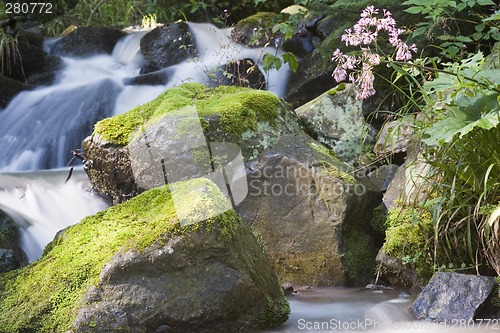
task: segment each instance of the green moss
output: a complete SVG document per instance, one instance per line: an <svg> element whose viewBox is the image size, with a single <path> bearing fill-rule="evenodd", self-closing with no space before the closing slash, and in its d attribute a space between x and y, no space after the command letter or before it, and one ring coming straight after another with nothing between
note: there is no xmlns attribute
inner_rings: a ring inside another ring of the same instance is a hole
<svg viewBox="0 0 500 333"><path fill-rule="evenodd" d="M387 221L386 240L383 247L386 255L397 258L404 264L409 265L415 269L419 278L423 281L429 280L434 271L432 259L429 254L432 253L432 247L431 240L434 232L432 216L429 211L419 207L398 207L388 212Z"/></svg>
<svg viewBox="0 0 500 333"><path fill-rule="evenodd" d="M168 113L189 106L195 106L202 123L202 128L208 130L206 118L214 115L218 115L223 130L239 137L247 130L256 130L258 122L263 121L274 123L278 116L281 102L275 95L269 92L233 86L221 86L214 88L209 88L197 83L188 83L177 87L169 89L152 101L137 107L121 115L102 120L95 125L94 134L98 134L105 140L121 146L127 145L132 134L142 127L147 127Z"/></svg>
<svg viewBox="0 0 500 333"><path fill-rule="evenodd" d="M185 221L197 222L197 219L206 215L206 211L221 211L228 207L229 203L212 182L204 179L195 179L190 181L175 183L175 190L172 194L166 186L150 190L122 204L113 207L83 220L78 224L68 228L51 244L50 248L39 260L24 268L0 276L0 332L64 332L70 328L76 316L79 303L88 287L98 282L98 276L105 263L116 253L133 248L141 250L156 242L162 242L166 235L180 235L200 229L211 229L218 225L221 229L220 237L232 238L238 218L235 212L231 210L200 223L180 225L177 214L182 215ZM174 195L190 199L177 201L175 208L172 199Z"/></svg>
<svg viewBox="0 0 500 333"><path fill-rule="evenodd" d="M328 91L327 92L328 95L334 95L338 93L340 91L342 91L346 89L346 85L343 81L336 86Z"/></svg>
<svg viewBox="0 0 500 333"><path fill-rule="evenodd" d="M237 23L236 27L240 27L245 25L249 25L257 27L263 27L261 26L269 27L271 23L276 20L279 16L280 15L270 12L259 12L255 14L247 17L241 20Z"/></svg>
<svg viewBox="0 0 500 333"><path fill-rule="evenodd" d="M373 210L373 215L371 223L373 229L377 232L381 233L385 233L387 228L387 214L384 210L384 206L380 205Z"/></svg>
<svg viewBox="0 0 500 333"><path fill-rule="evenodd" d="M346 231L344 237L344 243L346 250L343 259L345 266L348 280L351 285L359 285L364 283L373 276L375 268L375 262L376 250L373 244L373 241L371 237L367 232L362 230L360 226L354 226L354 227Z"/></svg>

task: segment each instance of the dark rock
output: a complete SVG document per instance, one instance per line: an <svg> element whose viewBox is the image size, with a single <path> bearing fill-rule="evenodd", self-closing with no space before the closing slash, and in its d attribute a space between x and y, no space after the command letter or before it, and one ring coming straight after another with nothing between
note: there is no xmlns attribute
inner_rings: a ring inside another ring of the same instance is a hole
<svg viewBox="0 0 500 333"><path fill-rule="evenodd" d="M346 172L347 166L334 157L324 146L307 136L283 135L275 146L261 154L258 160L250 164L248 177L249 193L237 209L244 222L248 223L259 233L268 249L270 261L281 280L300 285L364 285L372 277L376 252L370 229L371 212L381 196Z"/></svg>
<svg viewBox="0 0 500 333"><path fill-rule="evenodd" d="M231 31L231 36L232 40L240 44L241 44L253 47L262 47L267 44L271 46L275 46L275 40L282 37L279 33L273 33L272 28L277 21L279 16L277 14L270 12L260 12L239 21Z"/></svg>
<svg viewBox="0 0 500 333"><path fill-rule="evenodd" d="M9 78L4 76L0 76L0 108L5 108L14 97L19 93L23 91L28 89L28 86L18 81Z"/></svg>
<svg viewBox="0 0 500 333"><path fill-rule="evenodd" d="M81 27L57 41L51 48L51 53L65 56L82 57L86 57L99 54L111 54L117 42L127 34L115 28L103 27Z"/></svg>
<svg viewBox="0 0 500 333"><path fill-rule="evenodd" d="M463 274L442 272L438 272L432 278L429 283L415 301L412 306L412 314L418 319L431 320L439 322L452 322L457 319L467 322L477 319L476 312L492 293L497 284L493 277L479 276Z"/></svg>
<svg viewBox="0 0 500 333"><path fill-rule="evenodd" d="M374 170L368 173L367 176L369 180L374 186L376 188L381 192L385 192L393 178L399 168L399 165L391 164L389 165L382 165Z"/></svg>
<svg viewBox="0 0 500 333"><path fill-rule="evenodd" d="M179 63L189 58L197 55L192 36L186 23L181 21L180 23L172 23L157 27L148 33L141 39L140 46L141 51L146 61L141 70L143 74L157 71L162 69Z"/></svg>
<svg viewBox="0 0 500 333"><path fill-rule="evenodd" d="M124 83L128 85L163 85L167 84L170 80L173 73L169 68L158 71L140 75L129 79L126 79Z"/></svg>
<svg viewBox="0 0 500 333"><path fill-rule="evenodd" d="M332 78L332 74L334 67L329 58L324 58L318 53L307 54L304 58L300 59L298 70L290 76L286 91L286 95L285 99L294 107L298 107L312 100L328 90L335 87L338 83Z"/></svg>

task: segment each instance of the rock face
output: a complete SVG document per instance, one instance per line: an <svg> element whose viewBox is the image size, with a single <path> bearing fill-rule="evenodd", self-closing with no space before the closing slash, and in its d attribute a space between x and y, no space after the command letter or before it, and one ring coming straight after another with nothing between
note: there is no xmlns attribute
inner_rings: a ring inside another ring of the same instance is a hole
<svg viewBox="0 0 500 333"><path fill-rule="evenodd" d="M470 275L454 273L437 272L433 277L413 304L412 309L413 315L418 319L424 319L450 323L454 320L463 320L466 322L476 319L476 313L478 309L486 300L490 296L497 285L495 279L491 277Z"/></svg>
<svg viewBox="0 0 500 333"><path fill-rule="evenodd" d="M50 52L67 56L81 57L85 57L104 53L111 54L116 44L121 38L125 36L125 33L115 28L101 27L81 27L56 42Z"/></svg>
<svg viewBox="0 0 500 333"><path fill-rule="evenodd" d="M4 273L18 268L22 265L26 264L27 261L23 251L21 250L19 242L19 234L16 226L10 217L7 216L4 212L0 210L0 273Z"/></svg>
<svg viewBox="0 0 500 333"><path fill-rule="evenodd" d="M194 46L194 42L188 27L184 21L180 23L173 23L158 27L148 33L141 39L140 46L141 51L147 63L141 68L141 73L149 73L174 65L183 61L190 57L194 57L197 53Z"/></svg>
<svg viewBox="0 0 500 333"><path fill-rule="evenodd" d="M67 229L48 246L41 259L17 273L16 277L2 282L0 293L0 322L4 332L26 331L31 332L170 332L222 332L260 330L278 325L287 320L289 308L282 289L257 239L237 215L212 181L199 178L150 190L120 205L114 206Z"/></svg>
<svg viewBox="0 0 500 333"><path fill-rule="evenodd" d="M94 133L84 141L83 146L86 158L94 165L88 171L89 177L94 187L102 194L107 196L115 203L122 202L147 189L134 178L138 173L131 169L136 165L143 180L148 177L159 178L158 186L165 183L165 178L176 177L180 180L199 176L214 171L214 147L211 143L226 143L235 146L241 153L244 160L250 160L277 141L280 135L287 133L300 133L301 129L295 114L289 109L273 94L268 92L237 87L224 86L211 89L199 84L186 84L176 88L170 89L153 101L119 116L107 119L96 124ZM177 165L175 175L155 167L165 165L174 158ZM145 128L141 139L137 137L129 141L129 137L139 128ZM152 151L152 155L145 156L140 151ZM179 176L179 172L184 174L191 169L190 176ZM131 148L140 154L130 154ZM231 153L233 160L238 153ZM142 144L143 148L135 149L135 147ZM156 173L159 177L149 175ZM191 117L193 113L199 115Z"/></svg>
<svg viewBox="0 0 500 333"><path fill-rule="evenodd" d="M307 130L310 135L317 140L332 149L338 157L345 161L350 161L360 155L362 142L369 143L374 141L374 130L365 121L362 114L362 110L361 101L356 100L349 85L342 84L300 107L295 110L297 114L304 123Z"/></svg>
<svg viewBox="0 0 500 333"><path fill-rule="evenodd" d="M255 228L262 238L268 249L271 263L283 283L318 285L328 286L337 285L358 285L367 283L374 271L375 245L371 236L372 232L370 225L371 213L381 196L343 170L347 166L331 155L325 147L307 136L284 135L275 146L261 154L260 158L249 165L249 193L237 209L244 222Z"/></svg>

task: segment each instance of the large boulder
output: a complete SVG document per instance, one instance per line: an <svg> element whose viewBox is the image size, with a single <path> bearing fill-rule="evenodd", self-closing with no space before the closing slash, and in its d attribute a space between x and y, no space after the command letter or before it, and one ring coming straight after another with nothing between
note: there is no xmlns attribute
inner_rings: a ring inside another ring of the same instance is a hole
<svg viewBox="0 0 500 333"><path fill-rule="evenodd" d="M282 282L289 282L293 284L330 286L337 285L359 285L366 284L374 274L376 248L370 223L373 209L379 203L380 194L371 190L368 184L357 180L349 173L346 165L339 160L323 145L307 136L286 135L281 137L275 146L261 154L260 158L249 165L248 177L249 193L237 209L244 222L255 228L268 248L270 261Z"/></svg>
<svg viewBox="0 0 500 333"><path fill-rule="evenodd" d="M98 54L111 54L117 42L127 34L115 28L103 27L80 27L71 33L56 41L51 47L51 52L59 55L77 57L86 57Z"/></svg>
<svg viewBox="0 0 500 333"><path fill-rule="evenodd" d="M174 23L159 26L148 33L141 39L140 46L141 52L146 61L141 70L141 73L148 73L160 70L167 67L177 64L189 58L197 55L192 35L189 30L188 25L184 22Z"/></svg>
<svg viewBox="0 0 500 333"><path fill-rule="evenodd" d="M282 289L258 241L246 225L242 224L230 204L211 181L199 178L166 186L148 191L127 202L94 215L67 229L48 245L41 259L10 275L1 277L0 302L0 327L3 332L120 332L224 332L266 329L283 323L288 318L289 308Z"/></svg>
<svg viewBox="0 0 500 333"><path fill-rule="evenodd" d="M373 143L375 134L374 130L365 120L362 114L362 102L356 99L352 90L350 84L342 84L311 101L303 105L295 110L298 115L305 125L307 132L315 139L332 149L336 155L346 162L353 162L362 152L362 147L363 143Z"/></svg>
<svg viewBox="0 0 500 333"><path fill-rule="evenodd" d="M166 178L186 179L206 174L212 171L219 158L215 154L216 147L212 143L225 143L237 146L238 152L230 154L233 160L240 150L244 161L254 159L261 152L274 144L283 133L300 133L301 129L294 112L273 94L269 92L238 87L224 86L211 89L195 82L167 90L157 98L122 115L106 119L96 124L93 134L84 140L83 145L85 156L93 167L88 169L88 175L95 189L115 203L121 202L149 188L165 184ZM156 167L164 166L175 163L175 175ZM160 181L152 186L143 186L144 182L150 184L148 177L155 178ZM144 152L149 152L153 155L144 156Z"/></svg>
<svg viewBox="0 0 500 333"><path fill-rule="evenodd" d="M476 319L480 319L477 315L479 309L492 294L498 284L493 277L480 276L464 274L442 272L438 272L432 278L413 304L411 309L414 316L418 319L423 319L451 323L457 321L467 323L471 323Z"/></svg>

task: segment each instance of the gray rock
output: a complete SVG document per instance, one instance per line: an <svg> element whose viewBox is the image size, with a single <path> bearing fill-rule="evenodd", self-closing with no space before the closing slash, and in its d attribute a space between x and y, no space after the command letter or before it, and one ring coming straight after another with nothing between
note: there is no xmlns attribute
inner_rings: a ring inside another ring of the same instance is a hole
<svg viewBox="0 0 500 333"><path fill-rule="evenodd" d="M244 331L269 328L283 323L288 317L289 308L282 289L259 244L249 228L240 222L236 215L232 215L236 224L229 226L221 222L210 228L201 227L183 235L168 236L153 245L141 250L134 249L114 255L101 270L97 286L89 287L74 323L74 332L227 332L239 330ZM231 227L232 235L223 234Z"/></svg>
<svg viewBox="0 0 500 333"><path fill-rule="evenodd" d="M345 84L331 90L295 110L297 114L304 123L309 134L317 140L332 149L343 161L350 162L361 154L363 142L368 143L374 142L374 129L365 120L362 114L362 102L355 98L350 84Z"/></svg>
<svg viewBox="0 0 500 333"><path fill-rule="evenodd" d="M367 177L374 186L376 188L381 192L385 192L394 177L394 176L399 168L399 166L394 164L388 165L383 165L368 173Z"/></svg>
<svg viewBox="0 0 500 333"><path fill-rule="evenodd" d="M382 158L406 151L413 134L413 124L407 121L393 121L389 122L386 122L378 134L377 140L374 146L373 151L377 156Z"/></svg>
<svg viewBox="0 0 500 333"><path fill-rule="evenodd" d="M329 153L328 149L308 136L285 135L281 137L275 146L261 154L260 158L249 165L249 194L237 209L244 222L255 228L268 249L270 261L282 282L288 282L299 285L365 285L372 276L374 269L375 248L371 233L370 220L373 207L379 203L380 195L345 171L348 167Z"/></svg>
<svg viewBox="0 0 500 333"><path fill-rule="evenodd" d="M157 27L148 33L141 39L140 46L141 51L146 61L141 70L143 74L157 71L179 63L198 54L194 47L194 41L187 25L184 21L179 23L172 23Z"/></svg>
<svg viewBox="0 0 500 333"><path fill-rule="evenodd" d="M475 319L476 311L487 299L491 295L497 284L493 277L480 276L464 274L442 272L438 272L432 278L413 304L411 310L413 315L418 319L423 319L441 322L451 322L458 319L463 320L467 322Z"/></svg>
<svg viewBox="0 0 500 333"><path fill-rule="evenodd" d="M388 256L387 255L381 247L376 257L376 261L378 265L381 265L382 272L382 276L388 281L390 285L399 287L410 288L418 285L418 277L416 272L413 268L403 264L400 259Z"/></svg>

